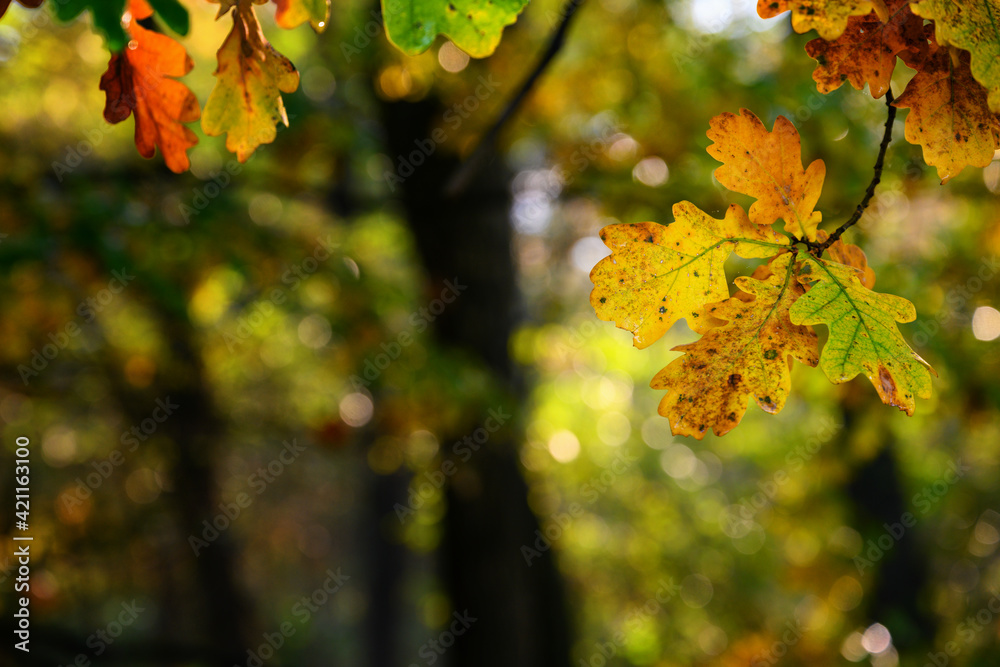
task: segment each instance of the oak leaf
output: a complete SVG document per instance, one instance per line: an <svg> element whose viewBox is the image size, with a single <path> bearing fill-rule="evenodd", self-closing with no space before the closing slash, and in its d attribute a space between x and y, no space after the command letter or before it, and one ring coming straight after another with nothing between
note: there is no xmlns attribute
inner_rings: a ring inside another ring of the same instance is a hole
<svg viewBox="0 0 1000 667"><path fill-rule="evenodd" d="M905 121L905 138L911 143L921 145L925 162L935 167L943 184L961 172L966 166L985 167L992 161L994 152L1000 145L1000 120L988 107L986 90L974 79L969 68L969 58L966 53L955 62L946 48L938 48L922 65L903 93L894 103L895 107L911 109Z"/></svg>
<svg viewBox="0 0 1000 667"><path fill-rule="evenodd" d="M845 31L836 40L814 39L806 44L806 53L818 62L813 77L819 91L825 95L837 89L846 81L860 91L867 84L873 97L880 98L888 91L897 56L903 54L910 63L920 59L927 45L923 30L923 20L913 14L907 0L887 0L889 20L884 23L874 10L863 16L853 16L848 19Z"/></svg>
<svg viewBox="0 0 1000 667"><path fill-rule="evenodd" d="M240 162L245 162L259 145L272 142L276 135L276 123L289 124L281 93L293 93L298 87L299 75L293 64L284 56L275 50L265 38L250 0L222 0L220 4L220 16L232 9L233 28L218 51L217 81L203 110L202 129L211 137L227 133L226 148L237 155Z"/></svg>
<svg viewBox="0 0 1000 667"><path fill-rule="evenodd" d="M798 33L804 33L815 28L823 39L833 40L839 37L847 27L848 18L852 16L864 15L871 11L873 3L868 0L758 0L757 7L758 15L763 18L771 18L790 9L792 13L791 20L793 29Z"/></svg>
<svg viewBox="0 0 1000 667"><path fill-rule="evenodd" d="M754 396L758 405L768 413L777 413L783 408L791 388L791 359L813 367L818 361L817 337L811 327L792 324L788 311L805 292L803 286L794 278L794 254L784 253L755 273L755 277L736 278L737 295L704 308L704 316L720 323L706 331L699 341L672 349L685 352L657 374L650 384L651 388L668 390L659 405L659 413L668 419L674 435L689 435L701 440L710 428L720 437L739 424L747 408L750 394Z"/></svg>
<svg viewBox="0 0 1000 667"><path fill-rule="evenodd" d="M942 46L951 45L971 52L971 75L988 90L988 103L994 113L1000 113L1000 4L995 0L920 0L911 5L913 12L919 16L934 21L936 42Z"/></svg>
<svg viewBox="0 0 1000 667"><path fill-rule="evenodd" d="M873 292L861 283L854 268L809 257L804 260L811 272L801 279L812 283L812 287L791 306L790 318L793 323L805 325L826 324L830 334L820 357L820 367L833 383L843 383L863 372L871 381L882 401L912 415L915 407L915 396L928 399L931 394L931 367L906 344L895 324L914 321L916 314L912 303L898 296Z"/></svg>
<svg viewBox="0 0 1000 667"><path fill-rule="evenodd" d="M590 275L594 287L590 299L598 317L633 333L635 347L645 348L657 340L680 318L686 318L691 329L700 330L702 326L698 321L704 304L726 298L729 294L723 264L732 251L744 258L760 258L772 256L788 245L788 240L767 227L753 225L739 206L731 205L723 221L713 218L688 202L681 202L673 206L674 222L666 226L651 222L611 225L601 229L600 236L613 253L595 265Z"/></svg>
<svg viewBox="0 0 1000 667"><path fill-rule="evenodd" d="M186 171L190 164L186 151L197 143L197 136L183 124L198 120L200 112L197 98L185 85L174 78L186 75L192 69L192 61L182 46L168 36L145 29L137 21L151 15L152 11L144 0L132 0L124 27L132 39L123 51L112 55L106 72L102 76L98 87L106 93L104 116L109 123L118 123L135 114L135 141L139 154L146 158L152 158L158 146L168 168L177 173Z"/></svg>
<svg viewBox="0 0 1000 667"><path fill-rule="evenodd" d="M707 148L709 154L724 164L714 172L718 181L730 190L754 197L758 200L749 208L749 217L755 224L770 225L780 218L785 220L785 230L802 238L814 239L821 214L814 209L821 193L825 176L825 163L821 160L814 160L806 170L802 168L800 136L788 118L779 116L771 133L752 112L742 109L740 115L724 113L712 118L707 136L715 142Z"/></svg>
<svg viewBox="0 0 1000 667"><path fill-rule="evenodd" d="M447 36L454 44L472 57L481 58L491 55L499 43L504 28L516 21L518 16L529 0L382 0L382 10L387 36L390 42L409 55L416 55L426 50L434 41L438 33Z"/></svg>

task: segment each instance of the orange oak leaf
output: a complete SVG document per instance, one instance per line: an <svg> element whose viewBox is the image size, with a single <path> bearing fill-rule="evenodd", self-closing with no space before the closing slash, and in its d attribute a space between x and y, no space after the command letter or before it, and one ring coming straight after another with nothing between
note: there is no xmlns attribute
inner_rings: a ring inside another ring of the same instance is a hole
<svg viewBox="0 0 1000 667"><path fill-rule="evenodd" d="M220 16L232 8L233 28L218 51L217 81L204 108L201 127L209 136L227 135L226 148L235 153L240 162L245 162L259 145L272 142L276 136L276 124L280 122L287 126L288 120L281 94L294 92L298 87L299 73L288 59L273 48L264 35L250 0L221 0Z"/></svg>
<svg viewBox="0 0 1000 667"><path fill-rule="evenodd" d="M821 193L825 177L825 163L818 159L812 162L806 170L802 168L800 136L788 118L779 115L771 133L752 112L742 109L740 115L724 113L712 118L707 136L715 142L706 149L710 155L724 164L714 172L718 181L730 190L757 198L749 210L749 217L755 224L772 225L779 217L785 221L785 230L802 238L814 239L821 214L814 209Z"/></svg>
<svg viewBox="0 0 1000 667"><path fill-rule="evenodd" d="M768 413L777 413L782 409L791 390L791 359L816 367L819 357L817 336L810 326L794 325L789 318L789 309L805 291L799 281L793 279L793 254L785 253L774 259L767 270L755 272L754 277L740 277L735 280L740 293L724 301L707 305L703 310L704 317L720 324L706 331L699 341L672 348L686 353L673 361L656 375L650 384L651 388L668 390L659 405L659 413L669 419L673 435L689 435L701 440L710 428L720 437L738 425L747 408L750 394L754 395L759 406Z"/></svg>
<svg viewBox="0 0 1000 667"><path fill-rule="evenodd" d="M793 29L798 33L804 33L815 28L822 38L833 41L846 30L848 17L867 14L871 10L874 3L868 0L758 0L757 7L758 15L763 18L771 18L791 9L792 15L791 19Z"/></svg>
<svg viewBox="0 0 1000 667"><path fill-rule="evenodd" d="M992 161L994 152L1000 145L1000 119L989 109L986 90L974 78L969 67L969 56L964 52L955 62L946 48L939 48L923 63L921 68L908 84L904 92L894 103L895 107L911 109L905 121L905 137L910 143L921 145L925 162L936 168L943 184L960 173L966 166L985 167Z"/></svg>
<svg viewBox="0 0 1000 667"><path fill-rule="evenodd" d="M884 24L875 11L863 16L849 17L844 33L835 40L816 39L807 43L805 48L809 56L819 63L812 76L820 92L826 94L838 88L846 81L860 91L867 83L873 97L880 98L888 90L897 56L901 54L911 62L922 57L928 45L923 30L923 20L912 13L908 0L888 0L889 21Z"/></svg>
<svg viewBox="0 0 1000 667"><path fill-rule="evenodd" d="M186 171L190 165L186 151L197 143L196 135L183 124L198 120L200 111L197 99L185 85L174 78L186 75L192 69L192 61L180 44L169 37L144 28L135 21L151 15L152 11L143 0L132 0L126 18L126 30L132 39L123 51L112 55L107 71L101 77L99 88L106 93L104 118L113 125L135 115L135 141L139 154L150 159L158 146L168 167L175 173Z"/></svg>

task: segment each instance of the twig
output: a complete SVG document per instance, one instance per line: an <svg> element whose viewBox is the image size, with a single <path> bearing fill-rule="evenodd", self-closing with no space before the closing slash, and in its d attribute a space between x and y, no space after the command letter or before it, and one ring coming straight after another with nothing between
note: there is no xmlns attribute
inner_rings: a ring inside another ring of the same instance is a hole
<svg viewBox="0 0 1000 667"><path fill-rule="evenodd" d="M818 257L840 238L844 232L859 221L869 204L880 181L886 152L891 139L893 125L897 109L892 104L894 98L890 89L886 91L886 102L888 111L884 134L880 146L877 159L874 166L874 175L865 192L864 197L852 216L833 232L826 241L819 243L809 243L810 250Z"/></svg>
<svg viewBox="0 0 1000 667"><path fill-rule="evenodd" d="M538 80L563 46L571 20L584 0L568 0L563 9L561 21L552 36L543 55L512 98L487 132L482 138L471 155L462 163L448 181L445 187L446 196L453 197L459 195L468 185L492 150L495 141L506 123L510 119L527 97Z"/></svg>

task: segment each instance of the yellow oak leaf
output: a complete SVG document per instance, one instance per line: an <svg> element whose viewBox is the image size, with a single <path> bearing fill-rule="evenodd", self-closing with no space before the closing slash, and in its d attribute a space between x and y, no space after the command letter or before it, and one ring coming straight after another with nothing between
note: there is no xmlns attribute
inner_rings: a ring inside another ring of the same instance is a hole
<svg viewBox="0 0 1000 667"><path fill-rule="evenodd" d="M912 10L917 15L934 21L936 42L942 46L951 45L971 52L971 75L988 90L988 103L993 113L1000 113L1000 3L995 0L920 0L912 4Z"/></svg>
<svg viewBox="0 0 1000 667"><path fill-rule="evenodd" d="M294 92L298 87L299 75L293 64L271 46L264 36L250 0L222 0L222 12L232 8L233 28L218 51L217 81L203 110L202 128L210 137L227 133L226 148L237 155L240 162L245 162L259 145L272 142L276 135L276 123L289 124L281 94Z"/></svg>
<svg viewBox="0 0 1000 667"><path fill-rule="evenodd" d="M821 160L814 160L806 170L802 168L800 136L788 118L779 115L772 132L751 112L743 108L740 114L724 113L712 118L707 136L715 142L706 149L710 155L724 164L714 172L718 181L731 190L757 198L749 210L750 220L761 225L772 225L779 217L785 221L785 230L804 239L813 239L822 215L814 209L821 193L825 176L825 163Z"/></svg>
<svg viewBox="0 0 1000 667"><path fill-rule="evenodd" d="M752 224L743 209L736 205L730 206L723 220L715 219L688 202L679 202L673 206L674 222L666 226L653 222L609 225L601 230L600 237L613 253L600 261L591 272L590 277L595 286L590 299L598 317L633 333L635 347L645 348L659 338L680 318L685 318L695 331L703 327L698 321L703 305L729 296L723 263L732 251L743 258L762 258L774 255L788 245L788 239L769 228Z"/></svg>
<svg viewBox="0 0 1000 667"><path fill-rule="evenodd" d="M758 0L757 7L758 15L763 18L771 18L791 9L792 28L798 33L804 33L815 28L823 39L834 40L844 32L849 17L867 14L872 9L873 3L868 0Z"/></svg>
<svg viewBox="0 0 1000 667"><path fill-rule="evenodd" d="M898 55L916 52L908 60L920 57L927 44L923 29L923 20L912 13L907 0L888 0L889 21L884 23L874 11L862 16L853 16L848 19L845 32L835 40L815 39L806 44L806 53L819 63L812 75L820 92L826 94L836 90L846 81L860 91L867 84L874 99L882 97L888 89Z"/></svg>
<svg viewBox="0 0 1000 667"><path fill-rule="evenodd" d="M659 405L659 413L669 420L674 435L689 435L701 440L710 428L721 437L738 424L746 411L750 395L754 396L758 405L768 413L777 413L782 409L791 389L791 359L813 367L818 363L817 336L811 327L793 324L789 318L789 309L805 292L802 285L794 279L793 254L784 252L753 277L738 277L735 282L740 291L735 297L704 307L704 316L722 323L707 330L697 342L672 348L686 353L673 361L656 375L650 384L651 388L668 390Z"/></svg>
<svg viewBox="0 0 1000 667"><path fill-rule="evenodd" d="M790 316L792 323L805 325L826 324L830 334L821 354L820 367L833 383L844 383L861 373L866 375L885 404L896 406L911 416L915 408L915 396L928 399L931 394L931 370L928 364L906 344L895 324L914 321L916 314L912 303L898 296L873 292L863 285L853 267L810 258L803 261L809 266L813 286L791 307Z"/></svg>
<svg viewBox="0 0 1000 667"><path fill-rule="evenodd" d="M910 143L921 145L925 162L936 168L943 184L960 173L966 166L985 167L992 161L994 152L1000 145L1000 120L988 107L986 90L974 79L969 68L969 57L964 53L956 64L945 48L940 48L924 61L921 68L908 84L904 92L893 104L897 107L910 109L905 122L905 137Z"/></svg>

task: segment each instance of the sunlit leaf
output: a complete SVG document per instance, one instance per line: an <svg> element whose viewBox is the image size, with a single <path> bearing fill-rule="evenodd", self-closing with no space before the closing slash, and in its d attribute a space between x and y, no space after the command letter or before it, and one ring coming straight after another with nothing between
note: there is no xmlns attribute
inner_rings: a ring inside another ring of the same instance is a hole
<svg viewBox="0 0 1000 667"><path fill-rule="evenodd" d="M952 45L971 52L971 75L989 90L988 102L993 112L1000 112L1000 4L995 0L919 0L912 5L913 12L921 17L934 20L936 41L941 45Z"/></svg>
<svg viewBox="0 0 1000 667"><path fill-rule="evenodd" d="M972 77L966 54L956 63L946 49L941 48L924 62L920 70L908 84L904 92L894 103L898 108L910 108L905 124L905 137L910 143L922 145L925 163L935 166L943 184L957 175L967 166L984 167L992 161L994 152L1000 145L1000 120L988 107L986 90Z"/></svg>
<svg viewBox="0 0 1000 667"><path fill-rule="evenodd" d="M820 367L833 383L843 383L864 372L885 404L896 406L912 416L915 406L915 397L929 398L931 394L931 374L929 365L907 345L897 328L896 323L912 322L916 317L915 309L909 301L895 295L876 293L862 285L855 270L848 266L808 258L804 261L812 271L806 279L813 282L812 288L791 307L790 314L792 323L805 325L826 324L829 329L829 338L824 346L820 359Z"/></svg>
<svg viewBox="0 0 1000 667"><path fill-rule="evenodd" d="M885 24L874 11L862 16L849 17L844 33L835 40L816 39L807 43L806 52L819 63L813 74L818 90L825 94L837 89L846 81L859 91L867 84L873 97L880 99L888 89L898 55L914 52L908 59L918 59L926 49L927 42L923 32L923 20L912 13L907 0L888 0L890 19Z"/></svg>
<svg viewBox="0 0 1000 667"><path fill-rule="evenodd" d="M298 87L299 75L293 64L271 46L264 36L251 2L246 0L237 3L227 2L221 6L225 12L227 4L232 7L233 27L218 52L217 81L204 108L201 127L210 136L227 133L226 147L244 163L259 145L272 142L276 135L276 123L289 124L281 94L294 92Z"/></svg>
<svg viewBox="0 0 1000 667"><path fill-rule="evenodd" d="M401 50L413 56L429 48L438 34L447 36L461 49L473 57L481 58L492 54L498 45L504 28L515 22L519 14L527 4L526 0L382 0L382 10L388 39Z"/></svg>
<svg viewBox="0 0 1000 667"><path fill-rule="evenodd" d="M708 147L709 154L725 164L714 171L718 181L731 190L754 197L758 200L749 208L749 217L755 224L770 225L780 218L785 221L785 230L802 238L813 238L822 215L814 209L821 193L825 176L825 165L822 160L815 160L804 171L801 159L801 144L798 132L787 118L779 116L771 133L753 113L743 108L740 114L724 113L713 118L707 136L715 142Z"/></svg>
<svg viewBox="0 0 1000 667"><path fill-rule="evenodd" d="M758 14L763 18L771 18L790 10L792 14L792 28L800 34L815 29L823 39L832 40L837 38L846 30L848 17L863 15L872 10L872 2L865 0L758 0L757 7Z"/></svg>
<svg viewBox="0 0 1000 667"><path fill-rule="evenodd" d="M723 220L712 218L689 202L681 202L673 206L675 221L666 227L653 222L611 225L601 230L601 238L613 253L596 264L590 275L595 287L591 294L591 303L599 317L633 333L635 347L645 348L659 338L680 318L686 318L689 325L697 330L702 325L697 321L705 304L727 298L728 292L723 263L732 251L745 258L773 256L786 244L787 240L770 229L752 224L739 206L731 205Z"/></svg>
<svg viewBox="0 0 1000 667"><path fill-rule="evenodd" d="M708 329L698 341L673 348L685 353L658 373L649 385L655 389L666 389L667 393L660 402L659 413L669 419L674 435L690 435L701 440L710 428L720 437L739 424L747 408L749 396L753 395L761 408L770 413L780 412L791 389L790 361L794 359L813 367L818 361L817 336L810 327L793 324L789 318L789 309L804 292L802 285L793 277L793 254L785 253L754 277L740 277L735 281L740 293L724 301L706 306L702 315L722 323Z"/></svg>
<svg viewBox="0 0 1000 667"><path fill-rule="evenodd" d="M149 16L151 9L141 0L133 0L130 5L131 15L126 27L132 39L128 48L112 55L107 71L101 76L100 89L106 92L105 119L110 123L119 123L135 113L135 142L140 154L147 158L153 157L158 146L166 164L173 172L184 172L190 167L186 151L197 143L196 135L182 123L197 121L200 113L197 98L185 85L174 79L189 73L193 63L181 45L169 37L143 28L136 21Z"/></svg>

